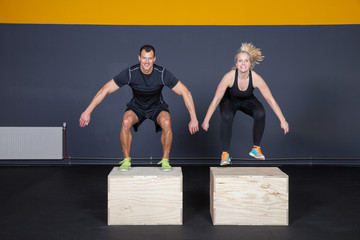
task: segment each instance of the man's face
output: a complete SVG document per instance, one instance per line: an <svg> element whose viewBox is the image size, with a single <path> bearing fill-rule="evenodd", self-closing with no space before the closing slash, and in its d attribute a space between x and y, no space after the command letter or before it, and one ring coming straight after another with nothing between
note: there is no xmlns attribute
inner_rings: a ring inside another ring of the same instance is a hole
<svg viewBox="0 0 360 240"><path fill-rule="evenodd" d="M142 50L141 53L140 57L139 55L140 67L141 71L146 74L150 74L151 73L153 69L153 65L156 59L156 58L153 51L147 52L144 50Z"/></svg>

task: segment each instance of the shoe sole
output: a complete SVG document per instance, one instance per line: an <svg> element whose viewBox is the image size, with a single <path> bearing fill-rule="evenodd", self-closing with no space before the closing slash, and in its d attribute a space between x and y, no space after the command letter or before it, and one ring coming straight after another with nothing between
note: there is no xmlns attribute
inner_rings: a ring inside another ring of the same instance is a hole
<svg viewBox="0 0 360 240"><path fill-rule="evenodd" d="M232 164L231 163L231 161L227 161L219 164L221 165L219 166L224 166Z"/></svg>
<svg viewBox="0 0 360 240"><path fill-rule="evenodd" d="M172 168L168 169L162 169L161 167L161 171L167 172L172 171Z"/></svg>
<svg viewBox="0 0 360 240"><path fill-rule="evenodd" d="M128 169L120 169L119 167L119 171L126 172L132 169L131 168L130 166Z"/></svg>
<svg viewBox="0 0 360 240"><path fill-rule="evenodd" d="M256 157L256 155L251 153L251 152L248 154L256 159L263 160L265 160L265 157Z"/></svg>

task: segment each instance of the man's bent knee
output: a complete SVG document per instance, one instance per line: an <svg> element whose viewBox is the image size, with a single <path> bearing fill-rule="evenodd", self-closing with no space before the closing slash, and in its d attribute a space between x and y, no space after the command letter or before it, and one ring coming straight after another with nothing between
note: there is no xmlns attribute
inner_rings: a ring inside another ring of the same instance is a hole
<svg viewBox="0 0 360 240"><path fill-rule="evenodd" d="M158 117L158 120L157 121L161 128L166 131L169 130L171 130L171 121L170 114L167 112L161 112Z"/></svg>
<svg viewBox="0 0 360 240"><path fill-rule="evenodd" d="M133 125L131 120L126 118L124 120L123 118L122 125L122 129L126 130L131 129L132 125Z"/></svg>
<svg viewBox="0 0 360 240"><path fill-rule="evenodd" d="M165 119L163 120L162 120L160 125L162 129L166 131L167 130L171 130L171 123L170 119Z"/></svg>
<svg viewBox="0 0 360 240"><path fill-rule="evenodd" d="M122 125L122 129L127 130L131 129L131 128L135 123L136 125L137 120L137 116L131 111L129 111L125 113L123 117Z"/></svg>

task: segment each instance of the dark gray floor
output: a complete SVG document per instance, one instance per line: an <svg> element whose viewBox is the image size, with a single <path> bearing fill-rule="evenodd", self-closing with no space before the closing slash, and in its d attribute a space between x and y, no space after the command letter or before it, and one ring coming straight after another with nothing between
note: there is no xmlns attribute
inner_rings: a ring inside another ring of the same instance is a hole
<svg viewBox="0 0 360 240"><path fill-rule="evenodd" d="M280 168L289 175L290 183L289 203L290 225L278 227L270 226L213 226L211 220L209 212L209 167L183 167L184 187L184 224L180 226L107 226L107 177L113 166L98 166L36 167L0 167L0 238L5 240L16 239L145 239L265 239L319 240L360 239L360 167L327 167L323 166L309 167L288 166Z"/></svg>

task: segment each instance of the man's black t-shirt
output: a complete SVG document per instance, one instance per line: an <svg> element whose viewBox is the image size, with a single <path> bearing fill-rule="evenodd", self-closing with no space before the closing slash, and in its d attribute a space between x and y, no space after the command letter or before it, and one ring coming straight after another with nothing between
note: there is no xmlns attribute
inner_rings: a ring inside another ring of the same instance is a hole
<svg viewBox="0 0 360 240"><path fill-rule="evenodd" d="M151 107L163 102L162 91L163 86L167 86L171 89L178 83L178 79L175 78L169 71L162 67L154 64L152 73L147 75L142 73L140 69L140 64L137 64L124 70L117 75L113 78L116 84L120 87L127 85L126 84L130 86L133 92L133 97L131 101L143 109L150 109Z"/></svg>

